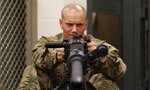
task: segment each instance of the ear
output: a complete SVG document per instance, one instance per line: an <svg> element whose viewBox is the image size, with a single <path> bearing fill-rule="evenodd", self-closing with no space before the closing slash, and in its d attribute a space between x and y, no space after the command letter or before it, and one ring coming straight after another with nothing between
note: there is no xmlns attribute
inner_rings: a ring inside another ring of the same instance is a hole
<svg viewBox="0 0 150 90"><path fill-rule="evenodd" d="M62 30L62 19L59 19L59 23Z"/></svg>
<svg viewBox="0 0 150 90"><path fill-rule="evenodd" d="M88 20L86 20L86 27L88 27Z"/></svg>
<svg viewBox="0 0 150 90"><path fill-rule="evenodd" d="M88 24L88 20L86 20L85 23L85 30L87 30Z"/></svg>

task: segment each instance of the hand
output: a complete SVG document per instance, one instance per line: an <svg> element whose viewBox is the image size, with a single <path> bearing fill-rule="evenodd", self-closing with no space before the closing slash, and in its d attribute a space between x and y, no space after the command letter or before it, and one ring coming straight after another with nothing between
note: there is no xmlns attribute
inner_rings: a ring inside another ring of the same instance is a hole
<svg viewBox="0 0 150 90"><path fill-rule="evenodd" d="M64 48L57 48L55 49L57 52L57 58L59 62L63 62L64 60L63 56L64 54Z"/></svg>
<svg viewBox="0 0 150 90"><path fill-rule="evenodd" d="M91 43L87 43L88 51L91 52L97 48L96 43L94 42L89 42Z"/></svg>

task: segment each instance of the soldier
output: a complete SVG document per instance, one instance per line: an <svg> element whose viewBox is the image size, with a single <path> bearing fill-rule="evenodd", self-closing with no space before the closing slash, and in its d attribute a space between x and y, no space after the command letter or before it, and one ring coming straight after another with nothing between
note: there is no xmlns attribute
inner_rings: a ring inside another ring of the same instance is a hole
<svg viewBox="0 0 150 90"><path fill-rule="evenodd" d="M72 3L67 5L62 9L61 15L61 19L59 20L61 29L64 30L62 31L64 32L59 34L54 37L47 37L43 36L37 43L33 48L32 53L33 51L33 59L34 65L29 66L24 70L23 77L19 86L19 90L51 90L63 84L65 80L68 80L66 63L64 63L64 57L63 59L64 52L64 48L52 48L46 49L45 46L45 42L63 41L63 39L71 39L74 33L77 33L81 35L85 35L84 33L87 28L88 24L88 20L86 19L87 13L86 9L80 5L76 3ZM96 59L94 64L92 64L88 70L87 75L86 73L85 77L89 82L91 82L94 87L98 90L119 90L117 83L118 80L123 77L126 71L126 66L125 64L119 56L118 54L119 54L118 50L114 47L106 42L95 38L91 35L87 35L91 40L91 42L87 44L88 50L90 52L96 49L97 46L101 44L108 46L109 51L107 56L98 58Z"/></svg>

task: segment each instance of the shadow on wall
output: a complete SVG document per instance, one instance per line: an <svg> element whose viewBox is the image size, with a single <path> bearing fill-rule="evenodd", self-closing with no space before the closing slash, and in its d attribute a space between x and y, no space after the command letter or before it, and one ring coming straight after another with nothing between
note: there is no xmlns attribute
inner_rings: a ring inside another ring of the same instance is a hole
<svg viewBox="0 0 150 90"><path fill-rule="evenodd" d="M99 39L106 40L106 42L110 43L111 44L117 48L120 48L119 42L120 44L120 37L121 39L120 34L120 24L119 15L107 13L102 13L94 12L93 15L93 20L94 18L93 23L93 36Z"/></svg>

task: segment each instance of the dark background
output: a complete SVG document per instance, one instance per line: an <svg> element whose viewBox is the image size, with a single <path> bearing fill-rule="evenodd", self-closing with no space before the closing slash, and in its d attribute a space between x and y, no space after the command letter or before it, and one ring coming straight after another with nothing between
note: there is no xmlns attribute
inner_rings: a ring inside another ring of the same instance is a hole
<svg viewBox="0 0 150 90"><path fill-rule="evenodd" d="M121 80L119 83L120 87L121 90L150 90L150 19L149 21L150 15L150 9L149 4L150 6L150 0L87 0L88 17L89 21L88 33L93 35L98 38L106 40L106 41L119 49L121 58L123 59L127 66L127 71L125 75ZM90 14L92 13L96 14L94 21L93 20L93 14Z"/></svg>

